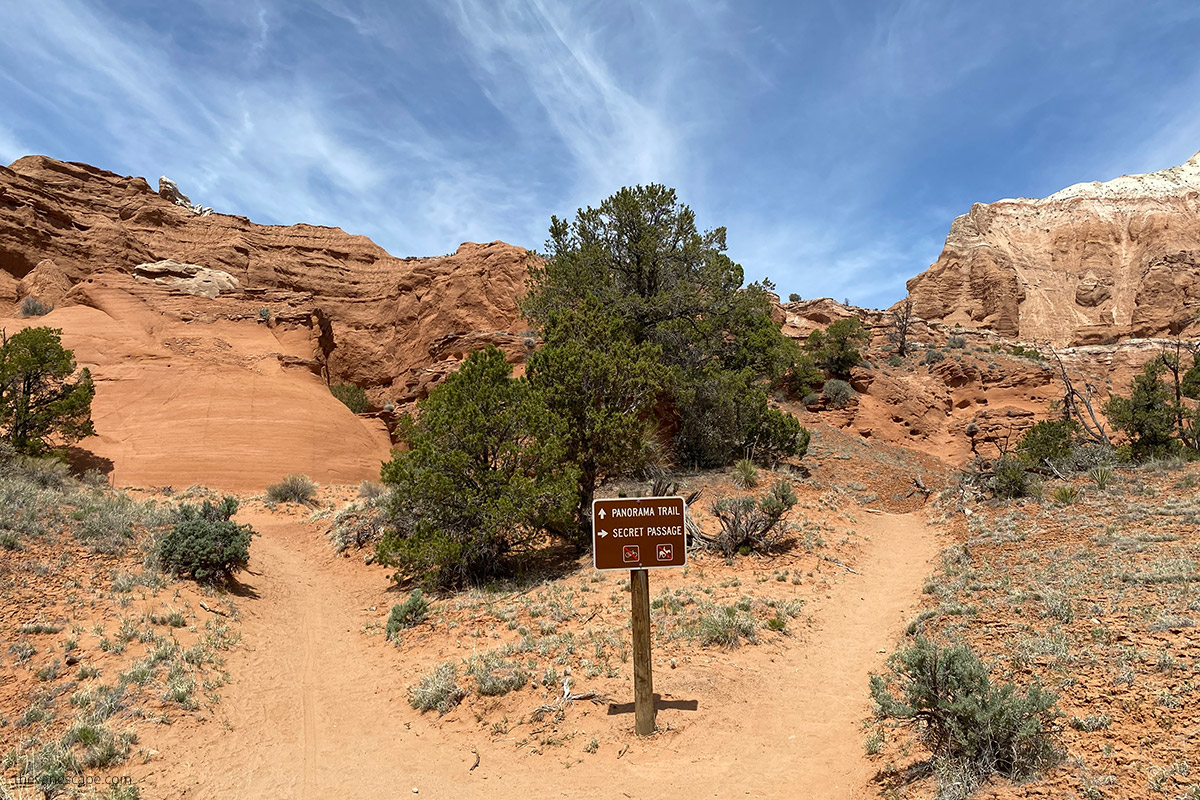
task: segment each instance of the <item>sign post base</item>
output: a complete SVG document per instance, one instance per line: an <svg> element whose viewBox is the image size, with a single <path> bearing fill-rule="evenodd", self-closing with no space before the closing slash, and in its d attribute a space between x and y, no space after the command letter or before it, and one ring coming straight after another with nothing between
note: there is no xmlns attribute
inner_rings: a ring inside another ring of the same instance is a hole
<svg viewBox="0 0 1200 800"><path fill-rule="evenodd" d="M650 621L650 596L648 580L649 572L645 569L630 570L634 681L635 723L636 734L644 736L655 732L655 716L651 654Z"/></svg>

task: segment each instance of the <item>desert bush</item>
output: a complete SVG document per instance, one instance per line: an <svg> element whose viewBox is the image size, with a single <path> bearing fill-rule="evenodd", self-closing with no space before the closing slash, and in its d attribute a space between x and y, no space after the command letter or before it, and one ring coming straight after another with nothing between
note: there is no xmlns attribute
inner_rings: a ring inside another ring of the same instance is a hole
<svg viewBox="0 0 1200 800"><path fill-rule="evenodd" d="M799 302L801 299L801 295L794 292L789 294L789 302Z"/></svg>
<svg viewBox="0 0 1200 800"><path fill-rule="evenodd" d="M360 484L358 494L359 497L367 500L374 500L383 495L386 491L385 487L381 484L367 480L363 480Z"/></svg>
<svg viewBox="0 0 1200 800"><path fill-rule="evenodd" d="M79 503L74 511L70 514L72 531L77 539L87 545L91 552L107 554L123 554L136 539L134 525L151 526L165 525L170 521L167 513L152 503L137 503L124 493L118 492L97 491L92 493Z"/></svg>
<svg viewBox="0 0 1200 800"><path fill-rule="evenodd" d="M73 782L82 771L81 765L70 749L57 742L41 745L24 756L21 760L20 774L23 780L30 782L41 792L44 798L52 798L65 790L69 783Z"/></svg>
<svg viewBox="0 0 1200 800"><path fill-rule="evenodd" d="M728 558L736 554L748 554L753 551L768 552L782 544L788 535L778 531L778 526L783 517L796 503L797 499L787 480L780 480L775 483L767 494L757 501L754 497L725 498L714 503L711 510L718 520L721 530L713 539L705 540L708 545L718 550Z"/></svg>
<svg viewBox="0 0 1200 800"><path fill-rule="evenodd" d="M27 296L22 301L20 305L19 312L21 316L26 318L44 316L53 310L53 306L45 304L38 298L33 296Z"/></svg>
<svg viewBox="0 0 1200 800"><path fill-rule="evenodd" d="M733 475L732 479L735 485L741 488L750 488L756 486L758 482L758 471L753 461L747 459L743 459L736 464L733 470Z"/></svg>
<svg viewBox="0 0 1200 800"><path fill-rule="evenodd" d="M290 474L278 483L270 485L265 489L268 500L278 503L291 502L308 505L315 503L317 486L310 478L302 474Z"/></svg>
<svg viewBox="0 0 1200 800"><path fill-rule="evenodd" d="M42 458L30 457L21 458L19 462L20 475L23 479L40 487L48 489L62 490L72 485L73 481L67 464L59 458L52 456Z"/></svg>
<svg viewBox="0 0 1200 800"><path fill-rule="evenodd" d="M834 408L843 408L855 395L853 388L845 381L838 379L831 379L824 386L823 393L830 406Z"/></svg>
<svg viewBox="0 0 1200 800"><path fill-rule="evenodd" d="M929 365L943 361L945 357L944 352L936 348L930 348L925 351L922 363Z"/></svg>
<svg viewBox="0 0 1200 800"><path fill-rule="evenodd" d="M1051 496L1058 505L1072 505L1078 498L1080 493L1077 487L1068 485L1066 486L1059 486L1054 488L1051 493Z"/></svg>
<svg viewBox="0 0 1200 800"><path fill-rule="evenodd" d="M751 614L734 606L713 606L703 610L697 622L697 633L701 645L718 645L728 648L737 647L743 638L752 643L757 642L757 622Z"/></svg>
<svg viewBox="0 0 1200 800"><path fill-rule="evenodd" d="M269 307L260 307L257 311L257 319L262 322L269 324L272 318L272 314Z"/></svg>
<svg viewBox="0 0 1200 800"><path fill-rule="evenodd" d="M1012 683L998 684L991 680L988 669L965 642L943 646L922 636L889 658L889 674L871 676L870 687L880 719L918 726L919 736L934 756L968 768L981 778L996 773L1015 779L1024 779L1057 762L1061 756L1056 746L1059 713L1055 708L1056 697L1034 683L1022 694Z"/></svg>
<svg viewBox="0 0 1200 800"><path fill-rule="evenodd" d="M1028 472L1021 460L1014 457L1007 456L997 459L994 464L993 472L987 483L988 487L995 497L1002 499L1014 499L1023 497L1034 496L1039 485L1037 480L1032 474Z"/></svg>
<svg viewBox="0 0 1200 800"><path fill-rule="evenodd" d="M1172 455L1176 452L1179 442L1173 438L1176 431L1176 410L1173 389L1161 379L1165 368L1161 359L1154 359L1146 364L1141 375L1134 376L1129 397L1113 395L1102 409L1114 428L1125 433L1130 438L1130 451L1133 460L1140 462Z"/></svg>
<svg viewBox="0 0 1200 800"><path fill-rule="evenodd" d="M953 334L948 337L946 346L950 349L964 349L966 346L966 340L964 336Z"/></svg>
<svg viewBox="0 0 1200 800"><path fill-rule="evenodd" d="M820 394L813 392L804 396L801 401L806 407L816 405L820 402L821 398Z"/></svg>
<svg viewBox="0 0 1200 800"><path fill-rule="evenodd" d="M77 746L83 751L80 760L83 766L94 768L104 768L122 762L128 755L131 743L135 738L132 734L116 735L102 725L85 722L78 722L63 736L62 743L65 748L73 748Z"/></svg>
<svg viewBox="0 0 1200 800"><path fill-rule="evenodd" d="M392 641L396 641L400 631L416 626L427 618L429 611L429 603L425 598L421 589L416 588L404 603L394 605L391 610L385 628L385 636Z"/></svg>
<svg viewBox="0 0 1200 800"><path fill-rule="evenodd" d="M1040 362L1045 361L1044 357L1039 351L1034 348L1017 345L1010 348L1010 353L1015 356L1021 357Z"/></svg>
<svg viewBox="0 0 1200 800"><path fill-rule="evenodd" d="M562 420L561 434L566 460L578 469L574 530L577 544L585 546L595 489L601 482L629 475L643 469L652 459L655 408L665 392L668 373L662 362L662 348L646 342L636 342L623 318L592 298L569 311L557 310L548 314L542 328L543 347L529 356L525 371L531 388L544 400L549 412Z"/></svg>
<svg viewBox="0 0 1200 800"><path fill-rule="evenodd" d="M767 409L758 419L757 424L752 427L747 448L754 460L772 467L785 458L804 458L811 440L811 432L802 426L796 418L789 413L776 409Z"/></svg>
<svg viewBox="0 0 1200 800"><path fill-rule="evenodd" d="M850 317L830 324L824 331L814 330L807 339L804 345L805 349L813 358L816 364L834 377L848 378L851 369L863 362L861 349L870 342L870 334L857 317Z"/></svg>
<svg viewBox="0 0 1200 800"><path fill-rule="evenodd" d="M904 363L903 358L898 355L892 354L894 355L889 356L886 363L891 367L899 367Z"/></svg>
<svg viewBox="0 0 1200 800"><path fill-rule="evenodd" d="M206 500L199 507L182 503L177 510L177 520L170 531L157 542L157 559L164 570L175 574L189 576L200 582L210 582L231 577L233 573L248 565L250 542L253 532L250 526L237 524L230 519L238 508L237 499L226 496L218 506Z"/></svg>
<svg viewBox="0 0 1200 800"><path fill-rule="evenodd" d="M1049 465L1060 467L1071 457L1081 432L1080 426L1073 420L1043 420L1036 423L1024 432L1017 445L1017 454L1026 465L1042 467Z"/></svg>
<svg viewBox="0 0 1200 800"><path fill-rule="evenodd" d="M489 652L472 658L468 663L468 672L475 680L478 693L482 696L501 696L523 688L528 682L530 676L528 671L518 662L507 661L497 653Z"/></svg>
<svg viewBox="0 0 1200 800"><path fill-rule="evenodd" d="M805 352L798 352L795 357L785 376L785 385L788 391L792 396L801 397L819 390L824 384L826 380L825 374L817 365L811 355Z"/></svg>
<svg viewBox="0 0 1200 800"><path fill-rule="evenodd" d="M1112 467L1103 466L1092 468L1089 474L1098 489L1105 490L1112 476L1113 472Z"/></svg>
<svg viewBox="0 0 1200 800"><path fill-rule="evenodd" d="M365 391L362 387L352 384L339 383L331 386L330 390L334 397L340 401L355 414L362 414L369 410L370 404Z"/></svg>
<svg viewBox="0 0 1200 800"><path fill-rule="evenodd" d="M421 711L436 710L441 714L447 713L468 694L457 683L457 668L452 662L443 662L420 678L417 683L409 687L409 703L415 709Z"/></svg>
<svg viewBox="0 0 1200 800"><path fill-rule="evenodd" d="M360 548L378 541L382 536L388 524L387 501L386 496L380 495L368 500L360 500L349 503L335 514L328 533L336 551L340 553L351 547Z"/></svg>

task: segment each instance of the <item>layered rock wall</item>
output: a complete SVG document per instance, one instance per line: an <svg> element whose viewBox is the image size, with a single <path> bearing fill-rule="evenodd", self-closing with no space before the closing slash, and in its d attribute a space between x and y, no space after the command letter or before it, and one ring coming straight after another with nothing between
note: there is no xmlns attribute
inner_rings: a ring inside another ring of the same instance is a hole
<svg viewBox="0 0 1200 800"><path fill-rule="evenodd" d="M1017 199L977 205L953 222L942 254L928 270L907 282L917 315L924 319L991 329L1007 338L1065 345L1113 342L1130 337L1174 336L1197 331L1196 317L1200 310L1200 157L1199 153L1183 165L1160 172L1075 185L1041 200Z"/></svg>

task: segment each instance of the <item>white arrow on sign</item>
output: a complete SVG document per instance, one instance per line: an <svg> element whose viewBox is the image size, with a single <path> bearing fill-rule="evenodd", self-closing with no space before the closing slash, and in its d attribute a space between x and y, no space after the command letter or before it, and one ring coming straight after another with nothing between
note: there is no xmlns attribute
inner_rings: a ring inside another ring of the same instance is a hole
<svg viewBox="0 0 1200 800"><path fill-rule="evenodd" d="M604 519L606 515L606 513L604 509L602 509L598 512L598 516L602 519Z"/></svg>
<svg viewBox="0 0 1200 800"><path fill-rule="evenodd" d="M598 536L602 538L606 537L608 535L608 531L602 530L602 529L597 531Z"/></svg>

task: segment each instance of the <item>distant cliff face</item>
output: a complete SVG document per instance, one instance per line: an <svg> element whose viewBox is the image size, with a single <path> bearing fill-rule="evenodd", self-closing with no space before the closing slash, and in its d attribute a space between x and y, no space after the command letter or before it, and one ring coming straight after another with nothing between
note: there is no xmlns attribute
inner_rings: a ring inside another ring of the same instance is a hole
<svg viewBox="0 0 1200 800"><path fill-rule="evenodd" d="M98 380L93 412L98 434L82 446L113 467L117 483L144 485L203 483L232 488L258 488L288 472L306 472L321 482L374 478L391 445L379 419L357 418L330 395L326 381L363 385L376 405L417 400L454 370L471 350L491 344L500 346L514 363L521 361L533 340L525 338L518 309L528 272L526 249L502 243L464 244L451 256L397 259L365 237L313 225L269 226L195 207L154 191L142 178L124 177L85 165L30 155L0 169L0 329L45 324L63 329L64 341ZM30 296L55 309L44 317L21 318L20 305Z"/></svg>
<svg viewBox="0 0 1200 800"><path fill-rule="evenodd" d="M1065 345L1113 342L1128 337L1173 336L1200 330L1195 320L1200 310L1200 156L1199 152L1183 165L1159 172L1071 186L1042 200L1018 199L979 204L953 222L942 254L928 270L907 282L917 315L925 319L992 329L1008 338Z"/></svg>

